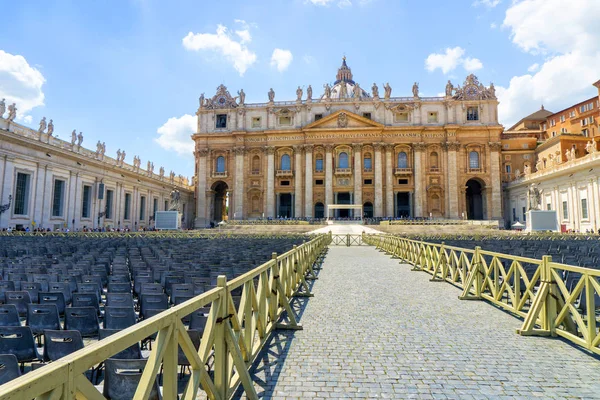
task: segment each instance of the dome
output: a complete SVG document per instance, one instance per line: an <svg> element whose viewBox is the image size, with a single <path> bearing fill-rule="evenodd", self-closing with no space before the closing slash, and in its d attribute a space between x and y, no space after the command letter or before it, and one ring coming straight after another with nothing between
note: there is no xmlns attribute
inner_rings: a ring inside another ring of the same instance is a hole
<svg viewBox="0 0 600 400"><path fill-rule="evenodd" d="M368 98L371 96L357 84L353 80L351 69L347 66L345 57L343 57L343 61L341 66L338 70L334 84L330 89L330 98L336 100L342 98L352 99L356 98L356 86L358 86L360 90L360 98ZM325 92L321 97L322 101L326 99Z"/></svg>

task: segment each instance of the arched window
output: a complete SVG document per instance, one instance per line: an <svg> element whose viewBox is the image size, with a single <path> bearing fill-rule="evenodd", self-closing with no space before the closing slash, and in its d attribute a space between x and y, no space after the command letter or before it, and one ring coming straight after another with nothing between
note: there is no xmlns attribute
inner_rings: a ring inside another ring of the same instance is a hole
<svg viewBox="0 0 600 400"><path fill-rule="evenodd" d="M339 155L339 161L338 168L349 168L348 158L348 154L345 152L341 152Z"/></svg>
<svg viewBox="0 0 600 400"><path fill-rule="evenodd" d="M318 172L323 172L323 158L322 154L317 154L315 161L315 171Z"/></svg>
<svg viewBox="0 0 600 400"><path fill-rule="evenodd" d="M224 173L225 171L225 158L222 156L218 156L216 162L216 172L220 173Z"/></svg>
<svg viewBox="0 0 600 400"><path fill-rule="evenodd" d="M260 158L258 155L254 155L252 159L252 173L258 174L260 171Z"/></svg>
<svg viewBox="0 0 600 400"><path fill-rule="evenodd" d="M397 168L408 168L407 156L406 152L400 152L398 155L397 164Z"/></svg>
<svg viewBox="0 0 600 400"><path fill-rule="evenodd" d="M372 168L372 160L371 155L370 153L366 153L363 160L363 166L365 170L371 170Z"/></svg>
<svg viewBox="0 0 600 400"><path fill-rule="evenodd" d="M438 163L438 154L437 152L434 152L430 153L430 167L436 168L439 166Z"/></svg>
<svg viewBox="0 0 600 400"><path fill-rule="evenodd" d="M471 151L469 154L469 165L470 169L479 169L480 167L479 157L479 153L476 151Z"/></svg>
<svg viewBox="0 0 600 400"><path fill-rule="evenodd" d="M506 173L510 173L512 172L511 165L512 164L507 164L506 163L505 168Z"/></svg>
<svg viewBox="0 0 600 400"><path fill-rule="evenodd" d="M290 156L287 154L285 154L281 156L281 170L286 171L290 171L291 169L291 165Z"/></svg>

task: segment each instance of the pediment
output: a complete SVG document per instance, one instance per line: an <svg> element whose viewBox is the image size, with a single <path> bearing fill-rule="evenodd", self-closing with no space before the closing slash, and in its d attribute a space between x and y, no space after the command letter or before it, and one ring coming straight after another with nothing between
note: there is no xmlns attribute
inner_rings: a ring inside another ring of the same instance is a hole
<svg viewBox="0 0 600 400"><path fill-rule="evenodd" d="M320 129L354 129L358 128L367 129L380 129L384 128L384 125L346 110L341 110L333 113L304 127L305 130Z"/></svg>

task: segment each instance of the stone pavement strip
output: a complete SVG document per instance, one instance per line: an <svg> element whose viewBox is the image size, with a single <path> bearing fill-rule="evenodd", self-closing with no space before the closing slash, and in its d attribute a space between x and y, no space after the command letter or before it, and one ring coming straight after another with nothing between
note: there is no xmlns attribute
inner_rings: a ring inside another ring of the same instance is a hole
<svg viewBox="0 0 600 400"><path fill-rule="evenodd" d="M319 276L313 287L314 297L308 300L302 298L296 306L301 314L302 331L277 331L258 360L252 373L260 397L286 399L349 398L499 399L518 398L600 398L600 361L559 339L520 336L515 333L522 321L482 301L458 301L460 290L447 283L429 281L430 274L411 271L409 266L379 252L373 247L357 247L331 247Z"/></svg>

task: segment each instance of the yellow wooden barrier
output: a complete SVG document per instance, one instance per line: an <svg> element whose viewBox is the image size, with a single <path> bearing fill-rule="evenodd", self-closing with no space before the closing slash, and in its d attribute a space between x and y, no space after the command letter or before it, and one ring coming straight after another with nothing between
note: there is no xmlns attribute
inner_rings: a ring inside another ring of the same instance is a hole
<svg viewBox="0 0 600 400"><path fill-rule="evenodd" d="M390 235L363 235L363 241L390 255L413 265L413 270L420 270L430 273L433 281L445 281L463 289L460 298L465 300L476 299L485 300L524 319L523 325L517 332L522 335L560 336L577 344L596 354L600 354L600 333L598 327L600 321L595 312L600 307L597 300L600 295L600 270L562 264L552 262L551 256L544 256L541 260L486 251L478 247L473 250L439 244L417 241ZM568 273L580 278L570 288L565 277Z"/></svg>
<svg viewBox="0 0 600 400"><path fill-rule="evenodd" d="M305 279L314 275L313 266L332 239L329 235L319 235L314 239L278 256L274 253L270 261L228 282L225 276L219 276L216 288L85 348L39 369L30 372L0 387L0 400L27 399L105 399L85 376L86 371L128 347L156 333L157 337L133 399L147 399L162 365L163 371L163 399L177 399L178 345L182 349L191 366L191 377L181 399L194 400L200 390L204 390L210 399L229 399L241 383L248 398L256 399L257 395L248 370L255 360L272 331L277 328L292 329L301 329L295 318L290 305L291 297L297 295L311 295ZM210 312L198 351L194 346L181 319L198 309L210 305ZM230 291L242 287L241 301L237 311ZM214 358L214 377L209 376L206 365L211 354ZM288 321L285 325L278 322L286 310Z"/></svg>

